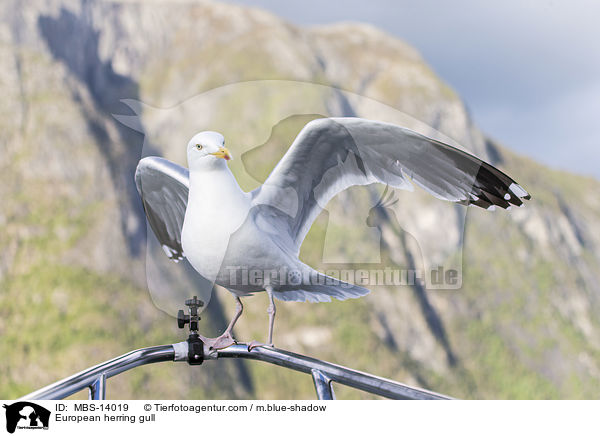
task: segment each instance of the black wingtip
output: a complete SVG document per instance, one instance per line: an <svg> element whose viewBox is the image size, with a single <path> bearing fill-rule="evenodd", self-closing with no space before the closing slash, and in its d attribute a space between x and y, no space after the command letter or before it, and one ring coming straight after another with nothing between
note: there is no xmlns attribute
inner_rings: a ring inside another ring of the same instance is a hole
<svg viewBox="0 0 600 436"><path fill-rule="evenodd" d="M468 203L487 209L497 206L507 210L513 205L519 207L523 206L523 200L531 200L531 195L521 186L508 176L496 168L488 164L483 163L480 168L471 194L473 198Z"/></svg>

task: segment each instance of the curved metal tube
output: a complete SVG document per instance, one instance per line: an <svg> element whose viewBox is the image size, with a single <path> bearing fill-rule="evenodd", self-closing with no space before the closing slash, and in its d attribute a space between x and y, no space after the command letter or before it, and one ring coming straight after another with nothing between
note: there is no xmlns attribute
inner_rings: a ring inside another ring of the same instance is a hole
<svg viewBox="0 0 600 436"><path fill-rule="evenodd" d="M248 352L247 345L233 345L217 352L217 358L244 358L262 361L310 374L313 370L317 370L332 381L346 385L361 390L393 399L430 400L452 399L451 397L421 389L414 388L397 382L358 371L309 357L287 351L269 347L257 347Z"/></svg>
<svg viewBox="0 0 600 436"><path fill-rule="evenodd" d="M267 347L257 347L249 351L246 345L239 344L205 354L205 358L243 358L262 361L312 375L319 399L335 399L331 382L337 382L357 389L393 399L432 400L452 398L440 394L421 389L410 387L400 383L288 351ZM63 399L86 388L90 388L90 399L104 399L106 380L125 371L147 364L168 361L187 361L187 341L175 344L149 347L136 350L90 368L24 396L19 400L33 400L37 399L52 400Z"/></svg>
<svg viewBox="0 0 600 436"><path fill-rule="evenodd" d="M102 378L107 379L130 369L147 364L168 361L173 361L175 356L173 345L163 345L138 349L80 372L72 376L56 382L48 386L31 393L20 398L20 400L33 400L37 399L52 400L63 399L79 391L94 385L96 381ZM105 388L102 385L102 394Z"/></svg>

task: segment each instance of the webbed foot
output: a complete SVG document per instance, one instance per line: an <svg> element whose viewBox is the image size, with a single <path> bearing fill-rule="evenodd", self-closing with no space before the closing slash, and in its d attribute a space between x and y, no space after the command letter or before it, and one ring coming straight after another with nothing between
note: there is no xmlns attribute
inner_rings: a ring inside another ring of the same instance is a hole
<svg viewBox="0 0 600 436"><path fill-rule="evenodd" d="M216 338L207 338L200 335L200 339L207 345L210 350L215 350L224 349L236 343L230 332L226 331L220 336Z"/></svg>

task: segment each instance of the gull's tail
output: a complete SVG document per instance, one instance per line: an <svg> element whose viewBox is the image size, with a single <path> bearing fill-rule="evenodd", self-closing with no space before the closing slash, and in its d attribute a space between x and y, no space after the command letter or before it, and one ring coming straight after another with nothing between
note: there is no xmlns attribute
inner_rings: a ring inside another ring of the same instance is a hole
<svg viewBox="0 0 600 436"><path fill-rule="evenodd" d="M332 298L340 300L345 300L349 298L358 298L368 294L371 290L336 279L317 272L313 270L308 283L303 283L296 285L291 285L283 286L278 290L273 292L275 298L282 301L313 302L330 302Z"/></svg>

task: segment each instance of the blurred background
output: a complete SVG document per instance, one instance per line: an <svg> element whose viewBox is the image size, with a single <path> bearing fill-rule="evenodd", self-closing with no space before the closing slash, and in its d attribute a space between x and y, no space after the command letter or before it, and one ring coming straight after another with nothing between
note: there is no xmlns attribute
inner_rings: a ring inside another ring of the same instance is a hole
<svg viewBox="0 0 600 436"><path fill-rule="evenodd" d="M481 5L465 0L443 8L430 0L413 6L407 2L315 2L117 1L53 0L26 3L7 0L0 5L0 90L0 274L0 398L13 398L134 348L184 340L170 314L177 306L167 294L193 295L194 279L184 267L166 264L158 293L148 292L146 223L132 177L141 155L159 154L184 164L183 147L195 132L209 128L223 133L236 158L230 166L246 191L259 185L307 121L318 116L359 116L389 120L458 143L510 174L534 196L525 208L491 212L433 201L421 192L395 194L401 200L377 221L376 252L390 262L454 262L461 266L462 287L457 290L428 290L420 286L378 287L360 300L322 304L279 303L275 334L277 346L460 398L595 398L600 387L600 323L595 315L600 305L600 286L596 278L600 263L598 134L598 60L594 50L593 3L537 1ZM108 386L108 398L249 398L272 399L314 398L310 377L255 362L224 361L192 368L164 363L122 374ZM331 203L310 232L300 257L321 269L332 259L354 262L373 247L372 233L358 233L382 189L375 187L350 190ZM245 312L235 331L240 339L263 339L266 329L266 296L245 299ZM211 335L223 330L233 311L233 300L224 289L216 289L203 316L202 330ZM340 386L337 398L371 398Z"/></svg>

